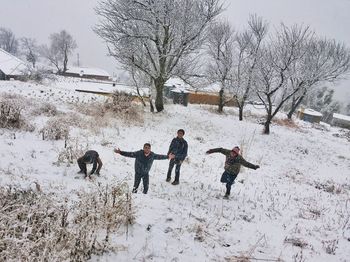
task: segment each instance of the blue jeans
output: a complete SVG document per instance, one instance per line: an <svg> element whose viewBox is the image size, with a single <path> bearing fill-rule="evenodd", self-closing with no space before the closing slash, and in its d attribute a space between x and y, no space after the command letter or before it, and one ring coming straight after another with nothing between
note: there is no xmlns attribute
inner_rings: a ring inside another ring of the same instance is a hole
<svg viewBox="0 0 350 262"><path fill-rule="evenodd" d="M225 183L226 183L226 194L229 195L230 195L231 187L233 183L234 185L235 178L236 180L237 175L232 174L226 171L222 174L220 181L220 182Z"/></svg>

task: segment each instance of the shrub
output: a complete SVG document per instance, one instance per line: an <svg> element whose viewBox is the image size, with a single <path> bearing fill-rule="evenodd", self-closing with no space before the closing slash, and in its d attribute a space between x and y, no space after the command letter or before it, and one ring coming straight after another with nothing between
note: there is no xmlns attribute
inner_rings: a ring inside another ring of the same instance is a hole
<svg viewBox="0 0 350 262"><path fill-rule="evenodd" d="M31 190L24 190L19 188L5 187L0 187L0 203L1 207L0 214L0 261L86 261L94 254L99 255L105 252L113 251L117 248L110 240L110 235L123 225L127 226L135 221L131 205L131 199L123 183L112 187L105 187L99 186L90 192L80 192L77 200L73 203L68 203L53 193L47 194Z"/></svg>
<svg viewBox="0 0 350 262"><path fill-rule="evenodd" d="M57 116L59 117L54 117L48 120L48 121L45 126L41 129L40 133L42 134L42 139L45 140L58 140L63 139L67 140L69 135L69 125L67 121L68 120L61 116Z"/></svg>
<svg viewBox="0 0 350 262"><path fill-rule="evenodd" d="M1 95L0 100L0 128L17 129L23 129L29 131L33 131L34 127L26 122L22 116L22 112L26 105L28 106L27 100L20 96L5 93Z"/></svg>
<svg viewBox="0 0 350 262"><path fill-rule="evenodd" d="M136 98L134 96L124 93L117 93L117 92L104 103L100 103L96 102L87 104L79 104L76 110L83 114L91 116L95 119L89 122L93 123L97 123L90 127L93 129L99 127L107 126L110 122L110 118L115 118L124 121L128 123L143 123L143 108L132 101Z"/></svg>
<svg viewBox="0 0 350 262"><path fill-rule="evenodd" d="M37 108L32 111L32 114L35 115L55 116L58 114L58 110L57 110L56 106L49 103L43 103Z"/></svg>
<svg viewBox="0 0 350 262"><path fill-rule="evenodd" d="M58 158L56 164L58 165L62 163L73 164L75 160L76 160L81 156L83 155L86 150L87 152L87 147L84 147L80 144L78 139L73 139L75 140L70 140L66 141L66 145L64 149L58 153Z"/></svg>

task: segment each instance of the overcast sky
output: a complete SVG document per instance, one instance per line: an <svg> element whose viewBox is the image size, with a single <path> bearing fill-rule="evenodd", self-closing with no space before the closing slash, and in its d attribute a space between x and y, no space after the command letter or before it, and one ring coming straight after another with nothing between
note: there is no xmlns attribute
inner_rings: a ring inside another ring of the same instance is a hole
<svg viewBox="0 0 350 262"><path fill-rule="evenodd" d="M113 59L106 56L107 50L102 40L91 30L98 20L93 9L100 0L0 0L0 27L10 28L18 38L23 36L35 38L40 43L47 43L49 34L65 29L74 37L78 45L77 51L80 56L81 66L99 67L111 73L118 72L117 66ZM236 29L242 29L246 23L249 14L255 13L269 21L272 28L282 22L287 24L302 23L310 26L319 34L342 41L350 47L350 0L226 0L225 5L228 9L221 15L231 22ZM344 101L350 102L350 80L346 80L339 83L337 97ZM76 61L76 55L70 59Z"/></svg>

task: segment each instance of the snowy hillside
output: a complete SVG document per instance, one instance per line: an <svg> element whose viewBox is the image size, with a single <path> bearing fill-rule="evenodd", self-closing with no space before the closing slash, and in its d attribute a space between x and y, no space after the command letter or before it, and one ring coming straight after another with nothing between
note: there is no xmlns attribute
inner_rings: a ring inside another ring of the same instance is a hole
<svg viewBox="0 0 350 262"><path fill-rule="evenodd" d="M124 180L131 189L134 177L134 160L112 153L115 146L125 151L137 151L147 142L151 143L154 153L166 154L170 143L179 128L183 128L189 147L188 157L181 168L180 184L175 186L165 182L168 160L155 161L150 172L150 187L147 195L140 193L132 194L132 204L135 211L135 223L127 228L121 228L112 240L120 247L118 252L93 257L92 261L326 261L349 261L350 253L350 143L345 130L319 125L315 126L299 121L292 128L285 125L272 124L270 135L261 135L263 126L258 123L264 112L253 107L247 108L245 121L239 123L236 109L226 108L223 115L216 114L216 107L192 105L186 107L168 104L162 113L152 114L140 107L141 112L131 119L108 115L97 117L84 113L99 107L98 103L105 101L105 97L75 92L76 83L65 82L42 85L12 81L0 81L0 97L17 94L22 96L25 107L22 112L28 123L28 130L32 131L0 129L0 186L15 185L25 188L32 187L36 181L44 192L54 191L64 197L73 198L80 190L88 190L98 184L111 184ZM70 125L68 145L82 150L91 149L98 151L103 162L101 176L89 181L77 176L78 166L60 162L59 157L64 150L65 140L44 140L40 131L51 119L59 116L57 125ZM239 145L246 160L261 167L256 171L244 168L237 178L232 190L230 200L223 199L225 186L219 182L223 169L225 157L220 154L205 155L208 149L218 147L230 148ZM44 106L55 105L57 110L54 114L34 114Z"/></svg>

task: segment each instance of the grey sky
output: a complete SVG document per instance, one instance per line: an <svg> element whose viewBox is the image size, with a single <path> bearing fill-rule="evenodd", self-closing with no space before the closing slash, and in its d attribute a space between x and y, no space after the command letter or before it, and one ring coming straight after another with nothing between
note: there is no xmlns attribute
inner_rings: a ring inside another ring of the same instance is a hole
<svg viewBox="0 0 350 262"><path fill-rule="evenodd" d="M113 59L106 56L107 50L102 40L97 37L92 28L98 21L93 9L99 0L0 0L0 26L9 28L19 37L25 36L35 38L40 43L47 43L49 34L65 29L76 39L78 46L77 52L80 56L82 66L100 67L110 72L117 72L117 66ZM350 47L350 0L231 0L226 0L225 5L227 9L222 15L233 24L236 29L242 29L245 25L249 14L255 13L263 17L270 22L271 28L282 22L287 24L300 23L311 26L318 34L344 42ZM337 96L340 100L350 102L350 80L344 80L337 87ZM76 55L70 59L76 61Z"/></svg>

